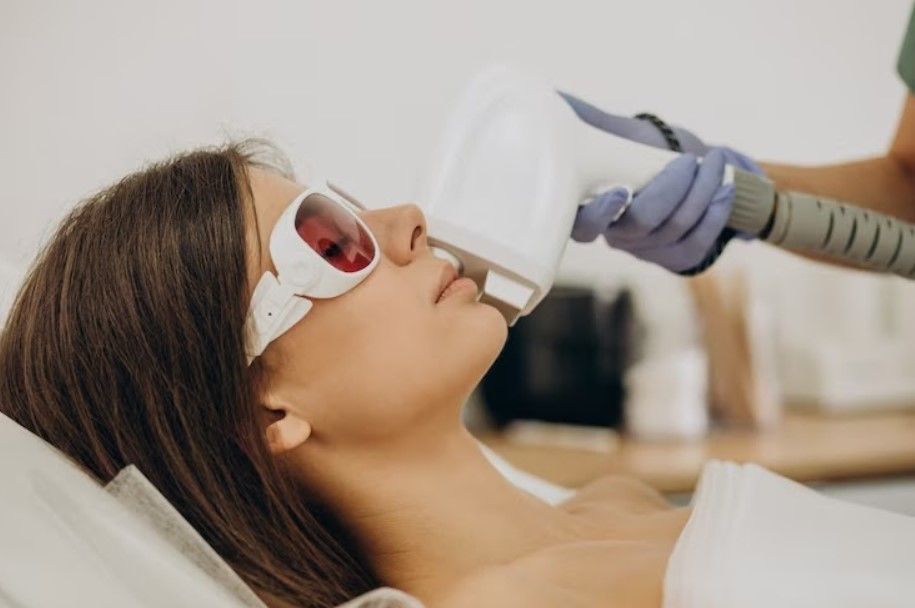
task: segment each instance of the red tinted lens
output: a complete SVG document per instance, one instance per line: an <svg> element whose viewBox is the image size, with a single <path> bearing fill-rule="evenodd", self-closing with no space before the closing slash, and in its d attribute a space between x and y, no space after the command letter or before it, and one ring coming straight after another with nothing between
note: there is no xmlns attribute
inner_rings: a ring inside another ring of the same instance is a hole
<svg viewBox="0 0 915 608"><path fill-rule="evenodd" d="M312 193L305 197L301 203L295 217L295 228L305 243L335 268L344 272L356 272L367 267L375 257L375 250L372 239L360 222L337 203L322 194Z"/></svg>

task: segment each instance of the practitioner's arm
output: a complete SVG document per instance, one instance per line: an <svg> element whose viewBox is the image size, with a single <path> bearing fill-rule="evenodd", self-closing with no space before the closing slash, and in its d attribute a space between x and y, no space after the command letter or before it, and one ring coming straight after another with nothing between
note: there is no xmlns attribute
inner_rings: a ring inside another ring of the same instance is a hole
<svg viewBox="0 0 915 608"><path fill-rule="evenodd" d="M762 162L763 169L779 190L791 190L824 196L893 216L915 224L915 96L909 94L906 100L903 112L892 144L886 154L878 157L838 164L807 167ZM843 265L829 258L798 251L802 255L812 259Z"/></svg>
<svg viewBox="0 0 915 608"><path fill-rule="evenodd" d="M915 223L915 96L909 95L906 100L902 116L893 142L888 152L883 156L833 165L806 167L769 163L761 163L767 176L774 181L778 190L792 190L820 195L848 202Z"/></svg>

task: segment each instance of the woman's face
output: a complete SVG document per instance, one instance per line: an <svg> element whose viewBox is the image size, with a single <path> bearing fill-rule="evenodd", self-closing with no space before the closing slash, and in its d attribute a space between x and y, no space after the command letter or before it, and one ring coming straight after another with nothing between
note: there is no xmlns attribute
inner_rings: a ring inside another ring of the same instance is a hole
<svg viewBox="0 0 915 608"><path fill-rule="evenodd" d="M424 215L414 204L361 212L361 217L375 235L383 255L374 271L355 288L333 299L314 299L311 311L288 331L270 344L262 355L268 375L264 401L276 418L290 414L308 422L312 441L341 444L373 442L416 431L421 425L454 424L460 406L503 347L508 327L496 308L477 302L474 289L456 290L439 301L442 285L454 275L448 264L434 257L428 247ZM269 236L279 216L304 186L268 171L249 168L260 239L260 255L249 255L249 284L253 286L265 271L275 271L269 255ZM249 221L249 243L256 247L255 222Z"/></svg>

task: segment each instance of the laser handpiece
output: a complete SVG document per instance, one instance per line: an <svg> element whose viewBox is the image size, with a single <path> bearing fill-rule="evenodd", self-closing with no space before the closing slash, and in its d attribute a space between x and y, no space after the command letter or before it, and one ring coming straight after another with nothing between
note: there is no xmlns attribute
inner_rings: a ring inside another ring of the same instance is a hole
<svg viewBox="0 0 915 608"><path fill-rule="evenodd" d="M481 286L481 300L497 306L510 326L521 316L529 313L549 291L570 235L577 208L593 196L620 185L637 192L676 157L677 153L633 142L599 130L581 121L551 85L531 74L504 64L486 70L471 82L451 116L418 199L426 211L431 245ZM841 202L801 193L777 191L768 179L728 166L722 183L734 182L735 199L728 226L781 247L816 252L838 260L915 279L915 225Z"/></svg>

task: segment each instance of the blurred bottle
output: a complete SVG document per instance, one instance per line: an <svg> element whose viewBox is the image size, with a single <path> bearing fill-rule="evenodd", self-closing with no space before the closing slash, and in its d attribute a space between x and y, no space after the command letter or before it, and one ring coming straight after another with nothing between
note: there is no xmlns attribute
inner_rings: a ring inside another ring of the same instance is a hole
<svg viewBox="0 0 915 608"><path fill-rule="evenodd" d="M705 351L697 346L653 354L643 358L629 369L626 375L627 400L625 414L627 432L633 436L647 440L676 440L701 438L706 434L709 424L708 399L708 359Z"/></svg>

